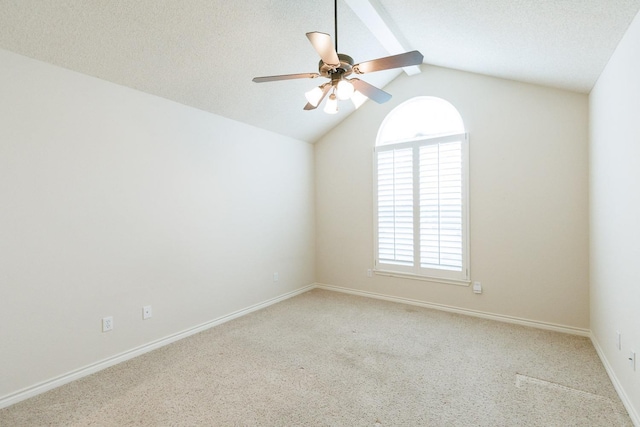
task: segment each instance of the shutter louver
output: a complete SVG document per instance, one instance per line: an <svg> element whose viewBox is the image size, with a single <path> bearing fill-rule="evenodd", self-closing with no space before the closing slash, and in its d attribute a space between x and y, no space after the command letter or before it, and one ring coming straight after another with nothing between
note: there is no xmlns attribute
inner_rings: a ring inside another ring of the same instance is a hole
<svg viewBox="0 0 640 427"><path fill-rule="evenodd" d="M405 148L379 152L377 158L378 248L378 257L381 262L410 266L414 265L413 190L413 148Z"/></svg>
<svg viewBox="0 0 640 427"><path fill-rule="evenodd" d="M461 115L453 105L444 99L430 96L417 96L402 103L387 115L379 129L374 151L374 245L375 249L374 270L377 274L454 284L470 284L469 223L469 139Z"/></svg>
<svg viewBox="0 0 640 427"><path fill-rule="evenodd" d="M461 271L463 263L462 218L463 203L462 182L462 141L449 142L420 146L420 265L424 268L435 268Z"/></svg>

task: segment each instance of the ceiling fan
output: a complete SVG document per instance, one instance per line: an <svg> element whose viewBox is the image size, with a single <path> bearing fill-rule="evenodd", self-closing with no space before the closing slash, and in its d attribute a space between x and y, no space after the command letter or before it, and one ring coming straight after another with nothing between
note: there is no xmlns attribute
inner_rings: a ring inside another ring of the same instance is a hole
<svg viewBox="0 0 640 427"><path fill-rule="evenodd" d="M303 110L315 110L329 93L329 97L323 111L331 114L338 113L338 100L354 99L358 93L378 103L383 103L392 98L390 94L356 77L346 78L354 74L358 75L372 72L421 64L424 56L418 51L413 51L354 64L354 60L348 55L337 53L338 49L337 0L334 0L335 46L332 44L331 35L320 32L310 32L305 34L321 58L318 73L305 73L257 77L253 78L253 82L259 83L285 80L323 77L331 80L315 88L304 94L308 101Z"/></svg>

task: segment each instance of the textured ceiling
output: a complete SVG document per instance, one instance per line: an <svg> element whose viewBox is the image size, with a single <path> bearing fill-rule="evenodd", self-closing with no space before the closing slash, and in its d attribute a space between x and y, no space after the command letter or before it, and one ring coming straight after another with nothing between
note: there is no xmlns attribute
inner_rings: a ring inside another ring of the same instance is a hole
<svg viewBox="0 0 640 427"><path fill-rule="evenodd" d="M330 116L320 110L303 111L305 91L319 84L317 80L296 80L256 84L250 80L256 76L317 71L318 57L304 35L311 30L333 34L333 2L329 0L241 0L233 1L201 0L0 0L0 48L163 97L210 112L306 141L315 141L354 110L348 102L341 102L339 115ZM411 47L424 53L426 63L588 93L640 7L639 0L378 0ZM350 55L358 62L389 55L343 1L339 0L339 51ZM399 74L398 70L370 73L361 78L381 88Z"/></svg>

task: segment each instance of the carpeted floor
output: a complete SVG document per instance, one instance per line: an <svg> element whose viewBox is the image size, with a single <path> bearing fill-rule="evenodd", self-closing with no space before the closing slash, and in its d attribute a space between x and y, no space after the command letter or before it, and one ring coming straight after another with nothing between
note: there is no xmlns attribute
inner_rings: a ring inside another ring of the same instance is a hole
<svg viewBox="0 0 640 427"><path fill-rule="evenodd" d="M589 340L585 338L321 290L314 290L214 328L12 406L0 411L0 426L633 426Z"/></svg>

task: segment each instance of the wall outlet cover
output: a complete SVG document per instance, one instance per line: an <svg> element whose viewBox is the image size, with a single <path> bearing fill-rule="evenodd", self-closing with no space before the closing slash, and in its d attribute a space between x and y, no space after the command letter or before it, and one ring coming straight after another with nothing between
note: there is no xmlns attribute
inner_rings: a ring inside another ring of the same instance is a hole
<svg viewBox="0 0 640 427"><path fill-rule="evenodd" d="M473 292L477 294L481 294L482 292L482 287L481 282L473 282Z"/></svg>
<svg viewBox="0 0 640 427"><path fill-rule="evenodd" d="M143 313L143 321L152 317L152 308L149 304L148 306L144 306L142 311Z"/></svg>
<svg viewBox="0 0 640 427"><path fill-rule="evenodd" d="M111 316L107 316L109 317L104 317L102 320L102 332L107 332L112 330L113 328L113 317Z"/></svg>

